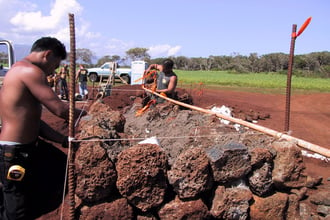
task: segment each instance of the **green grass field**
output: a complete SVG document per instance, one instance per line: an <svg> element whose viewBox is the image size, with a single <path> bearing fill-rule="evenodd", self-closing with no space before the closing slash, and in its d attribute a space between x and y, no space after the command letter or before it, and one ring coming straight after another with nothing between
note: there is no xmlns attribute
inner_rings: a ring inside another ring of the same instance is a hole
<svg viewBox="0 0 330 220"><path fill-rule="evenodd" d="M231 73L224 71L191 71L175 70L174 72L178 75L179 85L184 86L194 85L194 84L198 85L202 84L208 87L212 86L212 87L216 86L240 89L241 88L252 88L258 90L275 90L279 89L283 91L287 86L287 75L283 75L275 73L246 73L242 74L236 73ZM291 81L291 90L314 92L330 92L330 79L300 77L292 76Z"/></svg>

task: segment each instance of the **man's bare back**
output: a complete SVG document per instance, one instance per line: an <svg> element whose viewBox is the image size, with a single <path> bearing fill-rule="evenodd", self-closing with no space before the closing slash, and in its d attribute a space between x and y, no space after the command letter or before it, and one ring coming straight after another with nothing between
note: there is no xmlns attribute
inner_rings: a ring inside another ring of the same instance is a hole
<svg viewBox="0 0 330 220"><path fill-rule="evenodd" d="M36 219L32 215L33 211L29 205L34 198L29 194L30 184L33 184L34 179L33 174L33 159L36 154L38 138L39 136L51 142L62 143L62 147L67 147L68 137L56 131L41 120L42 108L44 106L52 113L64 119L68 119L69 111L69 105L60 100L48 84L47 80L47 76L52 74L59 65L61 61L65 59L67 55L65 47L62 43L55 38L47 37L38 39L33 45L30 54L26 56L23 60L18 62L7 72L0 90L0 115L2 122L2 126L0 136L0 163L1 167L0 178L0 210L0 219ZM20 167L21 172L20 179L13 177L10 170L14 165ZM76 117L81 113L81 109L75 109ZM26 168L29 175L23 175Z"/></svg>
<svg viewBox="0 0 330 220"><path fill-rule="evenodd" d="M0 140L10 141L27 144L35 141L38 136L39 128L39 122L41 115L41 105L31 93L25 83L26 78L32 75L40 75L42 79L42 74L40 70L35 73L36 69L38 69L28 62L20 61L13 66L11 70L7 74L4 80L3 85L0 91L0 106L2 106L0 113L2 116L2 128L0 136Z"/></svg>
<svg viewBox="0 0 330 220"><path fill-rule="evenodd" d="M40 134L45 129L40 129L41 123L41 117L42 105L44 106L54 114L62 118L68 119L69 105L61 101L47 83L47 75L51 74L59 65L61 61L61 57L56 57L51 50L43 51L32 52L24 59L14 64L12 68L8 72L4 78L3 85L0 91L0 113L2 121L2 127L0 135L0 141L10 141L25 144L35 141Z"/></svg>

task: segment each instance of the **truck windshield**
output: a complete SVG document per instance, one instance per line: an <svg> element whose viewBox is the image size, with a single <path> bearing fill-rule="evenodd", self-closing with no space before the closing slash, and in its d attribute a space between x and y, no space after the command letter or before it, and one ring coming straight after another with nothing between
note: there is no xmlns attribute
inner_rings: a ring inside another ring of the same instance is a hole
<svg viewBox="0 0 330 220"><path fill-rule="evenodd" d="M109 69L109 64L104 64L102 68L105 69Z"/></svg>

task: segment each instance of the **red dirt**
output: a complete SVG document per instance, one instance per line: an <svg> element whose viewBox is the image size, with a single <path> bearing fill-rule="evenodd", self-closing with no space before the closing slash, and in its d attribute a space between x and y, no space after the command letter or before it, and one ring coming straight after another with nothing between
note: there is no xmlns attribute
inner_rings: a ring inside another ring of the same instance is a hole
<svg viewBox="0 0 330 220"><path fill-rule="evenodd" d="M301 139L328 149L330 149L330 131L329 127L330 123L330 93L313 93L311 94L306 94L292 95L290 106L290 135L297 138ZM286 95L277 94L265 94L249 92L242 92L223 90L216 90L204 89L202 97L195 99L195 105L203 107L209 106L215 104L219 106L223 105L230 106L245 112L251 110L265 114L270 114L270 118L265 120L259 120L257 124L280 132L284 132L285 122ZM330 182L325 179L330 177L329 161L328 163L320 160L309 158L305 158L306 168L307 172L311 175L324 176L323 183Z"/></svg>
<svg viewBox="0 0 330 220"><path fill-rule="evenodd" d="M194 105L206 108L214 105L220 107L223 105L233 108L236 112L247 112L252 111L257 112L263 115L269 114L270 118L258 121L259 125L281 132L284 130L285 106L285 95L279 94L265 94L250 92L241 92L225 90L203 89L198 92L190 91L186 91L193 96ZM321 146L330 150L330 130L328 127L330 124L330 93L313 93L311 94L293 94L291 98L291 105L290 128L291 135L304 140ZM323 177L322 183L329 185L330 171L328 162L310 158L305 159L307 173ZM121 109L133 101L128 97L140 93L134 89L140 89L140 87L135 87L126 86L128 90L124 93L113 90L112 95L108 97L113 108ZM42 118L50 124L50 125L67 135L68 129L67 125L64 121L53 116L46 110ZM53 219L51 215L46 215L38 219L42 220L47 218L49 220ZM82 107L81 103L77 102L75 106ZM59 213L55 211L56 220Z"/></svg>
<svg viewBox="0 0 330 220"><path fill-rule="evenodd" d="M324 147L330 149L330 131L329 127L330 117L330 94L326 93L313 93L315 94L293 95L291 98L290 109L290 127L291 135L304 140ZM247 111L252 110L256 112L271 114L269 119L259 121L259 124L268 128L281 132L284 130L285 109L286 95L274 94L264 94L248 92L240 92L224 90L209 90L205 89L202 96L194 101L196 106L209 106L213 104L220 105L230 106L240 110Z"/></svg>

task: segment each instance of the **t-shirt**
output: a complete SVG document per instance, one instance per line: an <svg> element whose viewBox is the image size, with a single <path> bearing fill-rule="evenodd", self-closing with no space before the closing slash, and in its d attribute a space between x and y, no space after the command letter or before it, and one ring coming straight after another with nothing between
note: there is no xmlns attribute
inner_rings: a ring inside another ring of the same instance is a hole
<svg viewBox="0 0 330 220"><path fill-rule="evenodd" d="M80 71L79 78L79 82L87 82L87 73L88 73L86 69L81 69Z"/></svg>

